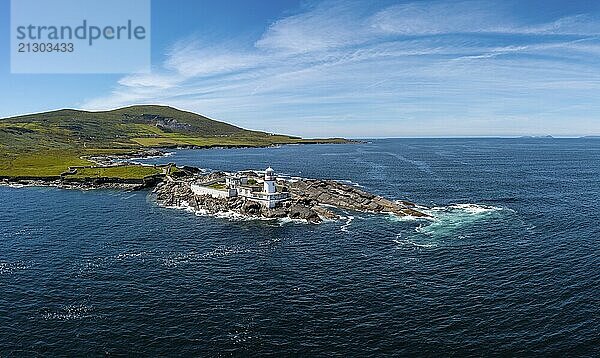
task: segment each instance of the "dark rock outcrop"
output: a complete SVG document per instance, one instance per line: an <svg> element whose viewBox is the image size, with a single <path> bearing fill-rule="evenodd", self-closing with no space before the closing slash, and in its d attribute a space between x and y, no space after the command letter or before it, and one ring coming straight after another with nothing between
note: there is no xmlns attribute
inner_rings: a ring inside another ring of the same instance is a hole
<svg viewBox="0 0 600 358"><path fill-rule="evenodd" d="M199 212L204 212L208 214L213 214L229 212L233 212L247 217L268 218L288 218L305 220L311 222L322 222L321 216L327 217L324 212L322 216L310 207L297 202L293 200L286 202L275 208L271 209L267 208L259 203L242 197L236 197L224 199L203 195L195 195L191 190L189 181L166 180L155 188L154 193L159 204L164 206L181 207L189 207ZM333 217L333 212L327 215Z"/></svg>
<svg viewBox="0 0 600 358"><path fill-rule="evenodd" d="M213 214L224 212L232 212L250 217L299 219L317 223L325 219L338 219L339 215L334 212L335 208L345 210L375 213L389 213L399 216L429 217L416 209L415 205L408 202L395 202L360 189L356 187L330 180L305 179L281 183L288 187L291 195L291 199L278 205L276 208L270 209L258 203L243 197L236 197L224 199L203 195L195 195L191 189L192 182L208 182L224 178L226 174L222 172L215 172L204 176L177 180L168 178L157 186L154 191L158 203L165 206L190 207L197 211Z"/></svg>

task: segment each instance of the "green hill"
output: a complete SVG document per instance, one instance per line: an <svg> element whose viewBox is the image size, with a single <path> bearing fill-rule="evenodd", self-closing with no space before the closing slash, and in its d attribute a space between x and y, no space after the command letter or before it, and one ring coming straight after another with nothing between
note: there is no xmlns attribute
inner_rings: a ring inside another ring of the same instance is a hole
<svg viewBox="0 0 600 358"><path fill-rule="evenodd" d="M138 151L147 148L200 147L254 147L281 144L308 143L343 143L344 139L308 139L248 130L208 118L201 115L165 106L149 105L145 106L132 106L109 111L92 112L67 109L0 119L0 176L44 176L57 175L72 165L83 165L91 163L81 157L105 154L118 154Z"/></svg>

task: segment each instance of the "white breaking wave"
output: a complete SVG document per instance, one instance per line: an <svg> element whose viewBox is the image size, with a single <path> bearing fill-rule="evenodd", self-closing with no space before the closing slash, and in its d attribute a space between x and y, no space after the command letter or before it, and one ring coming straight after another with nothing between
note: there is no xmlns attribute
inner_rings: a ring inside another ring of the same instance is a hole
<svg viewBox="0 0 600 358"><path fill-rule="evenodd" d="M281 218L277 220L280 226L284 226L283 225L295 223L296 224L309 224L308 220L302 219L295 219L287 217L283 218ZM271 219L266 219L269 220Z"/></svg>
<svg viewBox="0 0 600 358"><path fill-rule="evenodd" d="M432 216L436 217L436 213L445 212L461 211L468 214L473 215L478 215L490 213L503 210L510 210L504 208L484 205L476 204L453 204L453 205L442 207L434 207L429 210Z"/></svg>
<svg viewBox="0 0 600 358"><path fill-rule="evenodd" d="M9 183L11 184L7 184L8 187L18 189L26 187L25 185L21 184Z"/></svg>
<svg viewBox="0 0 600 358"><path fill-rule="evenodd" d="M354 182L350 180L335 180L338 182L342 184L344 184L356 187L364 188L364 186L358 183Z"/></svg>
<svg viewBox="0 0 600 358"><path fill-rule="evenodd" d="M194 214L197 216L203 216L212 217L229 220L230 221L264 221L279 222L280 225L291 223L296 223L309 224L309 221L304 219L280 218L268 218L256 216L247 216L234 211L223 211L211 213L204 209L197 209L190 206L188 202L182 201L181 205L177 206L167 206L159 205L159 206L172 209L183 210Z"/></svg>
<svg viewBox="0 0 600 358"><path fill-rule="evenodd" d="M418 243L412 240L408 239L402 239L398 238L391 241L401 246L412 246L418 248L432 248L438 246L432 243Z"/></svg>
<svg viewBox="0 0 600 358"><path fill-rule="evenodd" d="M350 215L346 217L346 222L340 228L341 231L345 232L349 232L348 228L351 226L352 222L355 218L355 217Z"/></svg>
<svg viewBox="0 0 600 358"><path fill-rule="evenodd" d="M454 204L449 206L437 207L423 211L434 218L429 225L422 225L417 228L417 231L424 234L433 236L440 235L447 235L454 234L463 227L494 216L495 214L507 209L491 206L476 204Z"/></svg>
<svg viewBox="0 0 600 358"><path fill-rule="evenodd" d="M388 213L387 219L394 222L406 222L421 221L426 220L424 221L429 221L433 220L431 218L423 217L418 217L410 215L403 216L399 216L393 213Z"/></svg>
<svg viewBox="0 0 600 358"><path fill-rule="evenodd" d="M514 212L513 210L505 208L479 204L472 204L457 204L428 208L418 207L419 210L431 216L431 218L426 219L418 218L414 219L422 222L414 229L415 233L406 237L399 234L393 242L402 246L411 246L421 248L430 248L437 247L446 240L451 240L463 237L464 229L481 221L497 219L504 212ZM394 221L409 221L409 218L398 218Z"/></svg>

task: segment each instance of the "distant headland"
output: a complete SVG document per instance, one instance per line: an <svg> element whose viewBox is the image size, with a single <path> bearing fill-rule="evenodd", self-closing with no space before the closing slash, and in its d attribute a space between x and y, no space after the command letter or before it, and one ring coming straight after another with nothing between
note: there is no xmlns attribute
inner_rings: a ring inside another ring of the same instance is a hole
<svg viewBox="0 0 600 358"><path fill-rule="evenodd" d="M0 119L0 180L30 180L61 181L65 182L102 180L108 182L121 180L130 181L164 175L167 167L143 167L132 165L111 165L111 158L127 158L151 155L158 150L169 148L256 147L291 144L346 143L352 142L342 138L308 139L245 129L200 115L166 106L150 105L138 105L107 111L94 112L66 109Z"/></svg>

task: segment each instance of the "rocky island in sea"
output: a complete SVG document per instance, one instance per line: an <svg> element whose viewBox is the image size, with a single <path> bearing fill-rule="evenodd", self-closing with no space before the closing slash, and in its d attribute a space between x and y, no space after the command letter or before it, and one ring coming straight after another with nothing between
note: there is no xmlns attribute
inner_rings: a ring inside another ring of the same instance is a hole
<svg viewBox="0 0 600 358"><path fill-rule="evenodd" d="M415 204L404 201L392 201L365 191L353 186L330 180L299 178L291 178L283 176L277 176L271 167L263 172L249 170L235 173L215 172L208 174L199 174L176 177L168 176L153 189L159 205L170 207L187 208L203 214L234 213L245 217L275 219L280 218L299 219L314 223L318 223L324 220L334 220L339 218L338 210L347 210L374 213L384 213L400 216L428 217L428 215L418 211Z"/></svg>

